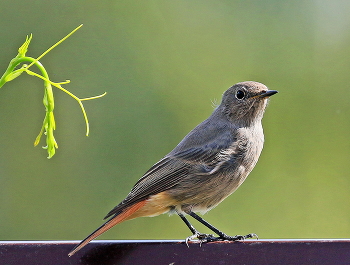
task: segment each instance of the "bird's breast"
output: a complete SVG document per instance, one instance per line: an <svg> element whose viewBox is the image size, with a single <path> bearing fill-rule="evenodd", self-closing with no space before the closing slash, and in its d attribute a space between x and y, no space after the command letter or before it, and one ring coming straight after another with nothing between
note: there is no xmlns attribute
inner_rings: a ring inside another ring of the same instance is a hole
<svg viewBox="0 0 350 265"><path fill-rule="evenodd" d="M242 184L257 162L263 147L264 137L261 125L253 128L240 128L236 130L234 140L231 145L219 152L212 163L194 166L187 176L171 189L167 191L170 196L178 202L176 209L191 209L194 211L205 212L214 207L231 194Z"/></svg>

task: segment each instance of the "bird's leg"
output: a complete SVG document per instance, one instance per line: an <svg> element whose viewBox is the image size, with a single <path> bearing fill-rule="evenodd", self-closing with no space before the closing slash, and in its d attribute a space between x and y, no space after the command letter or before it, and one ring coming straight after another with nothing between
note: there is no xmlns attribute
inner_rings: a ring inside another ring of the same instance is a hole
<svg viewBox="0 0 350 265"><path fill-rule="evenodd" d="M243 240L249 238L254 238L254 237L258 238L259 237L255 234L254 233L245 235L244 236L240 235L233 236L229 236L222 232L216 228L199 216L193 212L190 212L189 215L207 227L218 235L220 237L215 237L211 235L209 235L209 237L203 239L203 242L207 242L220 241L226 240L230 241Z"/></svg>
<svg viewBox="0 0 350 265"><path fill-rule="evenodd" d="M187 226L191 231L193 234L199 233L198 232L193 226L185 217L183 214L179 213L177 213L182 220L184 221Z"/></svg>
<svg viewBox="0 0 350 265"><path fill-rule="evenodd" d="M188 241L192 241L196 239L200 241L200 243L205 242L209 242L206 240L213 238L215 238L214 235L208 234L203 234L199 232L194 227L186 218L184 215L178 212L177 213L182 220L183 220L186 225L191 231L193 235L186 238L186 240L185 240L188 247Z"/></svg>

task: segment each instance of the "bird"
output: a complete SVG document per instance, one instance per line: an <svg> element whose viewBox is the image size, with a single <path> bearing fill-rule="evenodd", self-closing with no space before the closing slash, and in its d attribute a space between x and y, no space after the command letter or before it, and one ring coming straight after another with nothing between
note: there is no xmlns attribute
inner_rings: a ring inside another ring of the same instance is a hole
<svg viewBox="0 0 350 265"><path fill-rule="evenodd" d="M228 240L232 241L241 240L258 236L254 233L243 236L239 235L231 236L224 233L203 219L198 213L204 214L215 207L239 187L256 165L264 145L264 135L262 125L262 119L270 96L279 92L275 90L270 90L262 83L251 81L245 81L233 85L224 92L221 103L216 107L210 117L198 125L184 137L182 141L169 153L153 166L138 180L124 200L111 210L104 218L105 222L93 232L72 249L68 256L72 256L92 240L119 223L139 217L153 217L164 213L177 214L191 231L192 235L186 238L186 242L197 240L201 242L207 242ZM187 219L187 214L207 227L217 235L200 233Z"/></svg>

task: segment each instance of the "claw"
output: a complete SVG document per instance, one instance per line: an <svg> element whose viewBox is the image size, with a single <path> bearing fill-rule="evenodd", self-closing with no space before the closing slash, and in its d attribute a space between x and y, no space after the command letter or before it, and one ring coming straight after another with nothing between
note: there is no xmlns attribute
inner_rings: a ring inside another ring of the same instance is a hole
<svg viewBox="0 0 350 265"><path fill-rule="evenodd" d="M201 247L202 243L215 241L219 238L214 237L214 235L210 234L206 234L196 233L186 238L185 242L187 246L188 247L189 247L188 242L191 241L199 241Z"/></svg>
<svg viewBox="0 0 350 265"><path fill-rule="evenodd" d="M248 234L244 236L238 235L235 237L239 237L241 238L237 240L243 240L244 241L246 239L250 238L254 238L255 237L258 241L258 235L254 233L250 233L252 234Z"/></svg>
<svg viewBox="0 0 350 265"><path fill-rule="evenodd" d="M245 239L250 238L254 238L255 237L258 241L259 238L257 234L253 233L249 234L245 236L244 235Z"/></svg>
<svg viewBox="0 0 350 265"><path fill-rule="evenodd" d="M188 242L191 241L192 241L196 238L196 234L193 235L186 238L185 242L188 248L189 248Z"/></svg>
<svg viewBox="0 0 350 265"><path fill-rule="evenodd" d="M252 238L256 237L258 240L258 235L254 233L250 233L252 234L243 235L245 236L241 235L237 235L233 237L232 236L224 235L220 237L222 240L235 241L241 240L244 241L245 239Z"/></svg>
<svg viewBox="0 0 350 265"><path fill-rule="evenodd" d="M188 248L189 246L188 242L193 241L197 241L201 244L199 245L202 246L202 243L212 242L219 241L225 241L223 240L232 241L243 241L246 239L250 238L254 238L254 237L258 239L258 235L254 233L243 235L229 236L225 234L222 234L218 237L213 236L215 235L209 234L202 234L198 232L196 232L196 233L186 238L185 242Z"/></svg>

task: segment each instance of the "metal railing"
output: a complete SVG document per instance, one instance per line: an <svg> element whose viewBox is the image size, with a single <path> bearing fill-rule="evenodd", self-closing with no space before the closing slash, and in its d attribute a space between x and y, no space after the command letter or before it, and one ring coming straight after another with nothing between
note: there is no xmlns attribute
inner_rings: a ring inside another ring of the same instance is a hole
<svg viewBox="0 0 350 265"><path fill-rule="evenodd" d="M0 265L44 265L87 264L91 265L118 264L156 265L161 264L167 265L200 264L269 264L295 264L299 265L308 264L350 264L350 239L316 239L314 240L247 240L243 242L217 242L200 244L196 243L189 243L189 248L183 240L129 240L117 241L95 240L71 257L67 254L79 241L0 241Z"/></svg>

